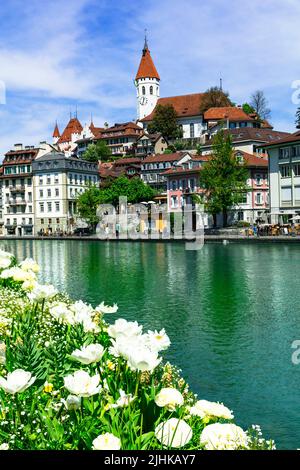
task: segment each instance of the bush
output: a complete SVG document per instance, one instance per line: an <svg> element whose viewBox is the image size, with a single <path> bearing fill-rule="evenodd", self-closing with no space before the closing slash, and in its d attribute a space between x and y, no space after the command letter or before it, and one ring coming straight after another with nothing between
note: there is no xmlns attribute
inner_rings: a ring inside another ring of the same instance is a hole
<svg viewBox="0 0 300 470"><path fill-rule="evenodd" d="M238 225L236 226L240 228L244 227L242 228L250 227L251 224L249 222L245 221L238 221L236 225Z"/></svg>

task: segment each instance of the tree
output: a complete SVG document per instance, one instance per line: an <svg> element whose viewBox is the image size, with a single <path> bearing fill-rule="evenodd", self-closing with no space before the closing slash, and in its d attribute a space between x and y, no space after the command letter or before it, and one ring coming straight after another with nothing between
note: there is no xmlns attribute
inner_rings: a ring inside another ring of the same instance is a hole
<svg viewBox="0 0 300 470"><path fill-rule="evenodd" d="M269 119L271 116L271 111L268 107L268 102L262 90L256 90L251 96L250 104L253 108L260 118L261 119Z"/></svg>
<svg viewBox="0 0 300 470"><path fill-rule="evenodd" d="M78 196L76 200L77 206L77 212L82 219L83 219L94 231L99 221L99 217L97 215L97 208L100 203L101 190L95 186L91 186Z"/></svg>
<svg viewBox="0 0 300 470"><path fill-rule="evenodd" d="M83 159L84 159L91 162L98 162L99 160L106 161L104 160L109 160L111 157L111 151L110 149L103 140L99 140L96 144L90 144L87 148L83 155Z"/></svg>
<svg viewBox="0 0 300 470"><path fill-rule="evenodd" d="M182 137L182 132L177 123L177 113L172 105L157 105L155 111L154 116L152 122L148 126L147 130L149 134L156 133L161 133L163 137L166 141L180 137Z"/></svg>
<svg viewBox="0 0 300 470"><path fill-rule="evenodd" d="M255 109L248 103L244 103L242 106L243 111L247 114L251 114L255 113Z"/></svg>
<svg viewBox="0 0 300 470"><path fill-rule="evenodd" d="M227 221L228 209L239 203L242 195L248 189L246 183L248 176L248 171L244 164L237 160L232 145L231 135L225 136L223 131L219 131L214 139L213 146L213 151L210 159L203 167L200 174L201 182L205 190L205 202L206 210L213 215L215 221L217 213L223 213L223 225L227 227Z"/></svg>
<svg viewBox="0 0 300 470"><path fill-rule="evenodd" d="M300 129L300 107L299 107L296 112L296 116L295 114L296 119L295 124L296 124L296 128L299 129Z"/></svg>
<svg viewBox="0 0 300 470"><path fill-rule="evenodd" d="M200 113L203 114L210 108L215 107L224 107L233 106L233 104L229 98L229 93L222 90L218 87L211 87L204 93L201 100L200 109Z"/></svg>
<svg viewBox="0 0 300 470"><path fill-rule="evenodd" d="M119 197L123 196L127 196L127 202L132 203L138 203L138 202L151 200L155 195L154 191L151 187L147 185L138 177L136 177L129 179L124 176L121 176L111 182L110 186L105 188L100 191L100 203L106 204L112 204L115 206L117 206L119 202Z"/></svg>

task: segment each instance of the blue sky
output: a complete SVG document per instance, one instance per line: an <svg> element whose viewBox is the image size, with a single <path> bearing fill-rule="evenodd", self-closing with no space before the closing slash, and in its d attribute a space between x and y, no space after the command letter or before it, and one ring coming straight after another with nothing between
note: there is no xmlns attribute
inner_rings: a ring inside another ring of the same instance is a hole
<svg viewBox="0 0 300 470"><path fill-rule="evenodd" d="M78 108L78 116L83 124L89 121L92 112L95 125L102 126L105 120L111 124L133 119L137 116L133 80L140 59L143 42L144 28L148 28L149 48L161 77L161 96L166 96L205 91L208 87L218 84L221 71L225 90L229 91L233 101L240 103L247 101L251 93L258 88L264 90L272 110L272 124L279 130L294 130L294 117L297 105L292 102L292 82L300 79L300 26L300 0L253 0L249 2L214 0L85 0L26 0L10 0L1 3L0 22L0 81L6 85L6 104L0 104L0 156L18 142L33 146L42 140L50 140L56 118L62 131L67 122L70 112Z"/></svg>

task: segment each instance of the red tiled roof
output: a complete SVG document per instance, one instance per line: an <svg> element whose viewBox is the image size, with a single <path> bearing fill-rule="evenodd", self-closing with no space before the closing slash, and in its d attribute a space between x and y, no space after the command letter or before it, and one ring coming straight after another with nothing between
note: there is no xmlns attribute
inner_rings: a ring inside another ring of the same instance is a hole
<svg viewBox="0 0 300 470"><path fill-rule="evenodd" d="M156 107L159 105L172 105L176 112L178 117L187 117L196 116L200 115L200 106L202 98L204 94L202 93L195 93L191 94L171 97L161 98L158 99L157 104L152 113L141 120L141 122L145 122L152 121L155 113Z"/></svg>
<svg viewBox="0 0 300 470"><path fill-rule="evenodd" d="M264 119L263 121L262 119L261 126L264 129L271 129L271 130L275 128L268 122L270 121L268 121Z"/></svg>
<svg viewBox="0 0 300 470"><path fill-rule="evenodd" d="M269 129L260 128L244 127L246 128L224 129L224 135L227 136L228 134L231 135L233 143L247 141L259 141L263 143L274 142L274 144L284 138L291 136L291 134L286 132L277 131ZM212 145L214 140L215 136L212 136L204 145L203 143L203 148L207 147Z"/></svg>
<svg viewBox="0 0 300 470"><path fill-rule="evenodd" d="M81 124L77 118L71 118L58 141L58 143L70 142L73 139L71 138L72 134L79 134L82 132L83 128Z"/></svg>
<svg viewBox="0 0 300 470"><path fill-rule="evenodd" d="M141 78L155 78L159 80L160 80L160 77L155 66L153 61L149 50L148 47L143 49L143 52L139 67L136 76L136 80L140 79Z"/></svg>
<svg viewBox="0 0 300 470"><path fill-rule="evenodd" d="M141 158L135 157L130 157L126 158L122 158L115 161L115 166L120 166L130 164L141 164L142 161Z"/></svg>
<svg viewBox="0 0 300 470"><path fill-rule="evenodd" d="M231 121L253 121L254 119L244 112L242 108L234 107L215 107L208 109L204 114L204 119L207 120L216 121L225 119L229 119Z"/></svg>
<svg viewBox="0 0 300 470"><path fill-rule="evenodd" d="M289 135L288 136L276 141L277 142L272 142L268 144L264 145L264 148L268 148L274 146L291 143L295 143L299 144L300 140L300 134L297 133Z"/></svg>
<svg viewBox="0 0 300 470"><path fill-rule="evenodd" d="M247 167L263 167L267 168L268 166L268 160L267 156L263 157L260 157L256 155L252 154L239 150L238 150L234 153L238 154L242 154L244 158L244 162Z"/></svg>
<svg viewBox="0 0 300 470"><path fill-rule="evenodd" d="M178 161L182 158L187 154L189 155L188 152L181 153L177 152L176 153L168 154L161 154L153 155L146 157L143 161L143 163L147 163L166 162L174 162Z"/></svg>
<svg viewBox="0 0 300 470"><path fill-rule="evenodd" d="M58 128L57 121L54 129L53 136L54 138L58 138L60 137L60 133Z"/></svg>

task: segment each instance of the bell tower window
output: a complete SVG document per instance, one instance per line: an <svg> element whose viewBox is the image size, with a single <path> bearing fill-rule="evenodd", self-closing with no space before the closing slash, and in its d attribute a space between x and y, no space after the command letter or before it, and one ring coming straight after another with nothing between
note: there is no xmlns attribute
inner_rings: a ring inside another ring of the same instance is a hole
<svg viewBox="0 0 300 470"><path fill-rule="evenodd" d="M142 95L145 95L146 94L145 87L144 85L142 88Z"/></svg>
<svg viewBox="0 0 300 470"><path fill-rule="evenodd" d="M153 86L150 86L150 94L153 95Z"/></svg>

